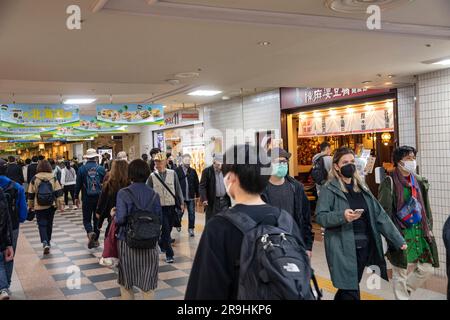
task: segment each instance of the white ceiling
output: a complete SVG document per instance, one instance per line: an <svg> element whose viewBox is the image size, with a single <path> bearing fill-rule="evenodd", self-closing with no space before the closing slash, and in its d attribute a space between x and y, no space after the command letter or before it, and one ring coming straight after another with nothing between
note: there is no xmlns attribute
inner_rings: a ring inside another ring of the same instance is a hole
<svg viewBox="0 0 450 320"><path fill-rule="evenodd" d="M194 88L211 88L223 90L227 95L239 94L241 88L248 92L283 86L336 87L362 87L362 81L371 80L379 87L388 81L394 81L394 86L400 86L413 81L413 75L435 70L441 67L420 63L427 60L450 56L450 0L417 0L382 13L385 30L369 32L360 27L365 24L361 17L335 13L326 8L323 0L171 0L149 5L146 0L108 0L102 9L95 13L91 10L95 0L1 0L0 5L0 98L2 102L43 103L58 103L62 97L88 95L97 97L101 103L109 103L111 94L114 102L159 102L177 107L210 102L219 98L193 98L185 94ZM84 22L80 31L69 31L66 27L66 7L72 4L80 5ZM199 71L201 77L183 80L175 87L165 82L179 72ZM270 41L272 45L265 47L257 45L261 41ZM204 17L195 16L195 11L210 13ZM393 80L387 79L388 73L397 75ZM286 24L275 22L285 19Z"/></svg>

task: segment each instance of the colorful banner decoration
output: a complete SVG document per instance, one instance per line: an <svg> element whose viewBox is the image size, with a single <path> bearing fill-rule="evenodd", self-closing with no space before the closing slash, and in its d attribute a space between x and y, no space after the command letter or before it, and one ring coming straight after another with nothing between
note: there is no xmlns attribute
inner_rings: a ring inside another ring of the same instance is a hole
<svg viewBox="0 0 450 320"><path fill-rule="evenodd" d="M118 132L125 131L127 127L125 126L118 126L99 121L95 116L82 116L80 117L80 121L79 123L75 128L80 131L92 132L105 133L114 133Z"/></svg>
<svg viewBox="0 0 450 320"><path fill-rule="evenodd" d="M61 138L72 137L70 138L79 137L89 137L96 136L98 135L94 132L82 131L76 129L78 128L68 127L60 127L56 129L56 130L52 132L54 138Z"/></svg>
<svg viewBox="0 0 450 320"><path fill-rule="evenodd" d="M56 130L56 128L31 127L5 127L1 126L0 129L0 136L12 136L16 137L17 136L21 137L29 135L38 135L43 134Z"/></svg>
<svg viewBox="0 0 450 320"><path fill-rule="evenodd" d="M382 107L368 111L363 108L351 110L344 110L331 114L327 112L312 114L308 116L300 115L299 128L299 137L304 138L308 137L336 135L357 134L380 132L387 132L394 131L394 119L392 107Z"/></svg>
<svg viewBox="0 0 450 320"><path fill-rule="evenodd" d="M113 124L126 125L141 125L164 124L164 109L162 105L150 105L130 104L125 105L97 105L97 119L102 122Z"/></svg>
<svg viewBox="0 0 450 320"><path fill-rule="evenodd" d="M64 125L69 125L79 121L79 106L63 105L45 105L9 104L11 105L3 104L2 103L0 111L0 120L3 122L1 126L10 126L45 127L52 127Z"/></svg>

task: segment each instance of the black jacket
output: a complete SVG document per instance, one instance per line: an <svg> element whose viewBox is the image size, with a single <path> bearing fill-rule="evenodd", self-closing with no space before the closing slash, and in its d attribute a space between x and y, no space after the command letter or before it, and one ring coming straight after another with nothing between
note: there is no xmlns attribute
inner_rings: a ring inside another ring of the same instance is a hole
<svg viewBox="0 0 450 320"><path fill-rule="evenodd" d="M302 234L301 235L307 250L311 251L313 246L314 238L314 234L312 231L311 217L311 213L310 204L305 192L302 184L293 178L287 175L286 180L291 184L294 195L294 200L295 212L289 212L297 223ZM261 196L262 200L271 205L270 198L267 192L268 190L267 187Z"/></svg>
<svg viewBox="0 0 450 320"><path fill-rule="evenodd" d="M194 199L198 197L199 195L199 181L197 173L194 169L190 168L189 167L185 176L183 169L183 168L184 167L180 166L175 169L175 171L178 176L178 177L184 198L185 199ZM189 188L189 195L186 194L186 176Z"/></svg>
<svg viewBox="0 0 450 320"><path fill-rule="evenodd" d="M450 217L449 217L444 225L443 232L443 237L444 243L446 250L446 259L447 275L449 279L448 282L447 295L447 299L450 300Z"/></svg>
<svg viewBox="0 0 450 320"><path fill-rule="evenodd" d="M36 175L37 171L37 163L32 163L28 166L27 171L27 183L30 184L33 177Z"/></svg>
<svg viewBox="0 0 450 320"><path fill-rule="evenodd" d="M12 246L12 227L11 218L8 209L8 203L2 189L0 187L0 244L0 252L3 252L7 247Z"/></svg>
<svg viewBox="0 0 450 320"><path fill-rule="evenodd" d="M16 163L9 163L7 167L6 176L12 180L20 184L22 184L25 182L23 172L21 166Z"/></svg>
<svg viewBox="0 0 450 320"><path fill-rule="evenodd" d="M216 184L214 168L212 165L203 170L200 181L199 188L200 197L202 202L208 201L208 207L214 208L214 204L216 197ZM228 200L231 207L231 201L227 193L225 196Z"/></svg>

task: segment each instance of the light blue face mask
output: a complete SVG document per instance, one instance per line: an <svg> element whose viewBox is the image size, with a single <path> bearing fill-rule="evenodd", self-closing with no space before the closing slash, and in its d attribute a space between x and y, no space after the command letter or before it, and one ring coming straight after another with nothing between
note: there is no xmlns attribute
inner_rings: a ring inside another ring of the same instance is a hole
<svg viewBox="0 0 450 320"><path fill-rule="evenodd" d="M288 165L284 163L275 163L273 164L272 165L272 175L281 178L283 178L287 175L288 171Z"/></svg>

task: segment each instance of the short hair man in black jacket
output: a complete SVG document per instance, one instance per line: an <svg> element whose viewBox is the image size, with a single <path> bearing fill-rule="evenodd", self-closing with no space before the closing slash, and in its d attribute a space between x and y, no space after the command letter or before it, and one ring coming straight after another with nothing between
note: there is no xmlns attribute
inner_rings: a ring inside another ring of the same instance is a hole
<svg viewBox="0 0 450 320"><path fill-rule="evenodd" d="M302 184L288 175L288 162L291 154L283 149L279 148L274 148L270 153L272 165L272 173L267 186L261 196L265 202L273 206L286 211L291 214L298 225L308 254L311 258L314 239L314 234L312 231L310 204L305 192Z"/></svg>

